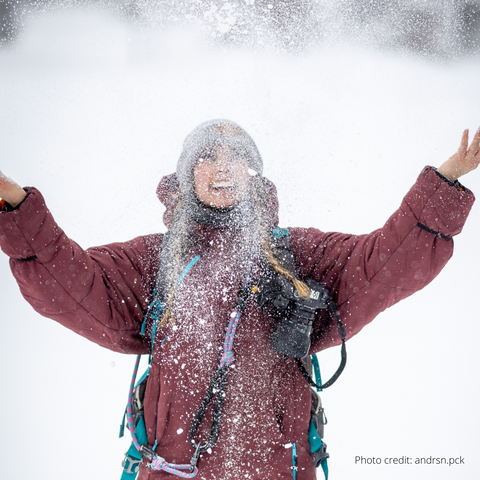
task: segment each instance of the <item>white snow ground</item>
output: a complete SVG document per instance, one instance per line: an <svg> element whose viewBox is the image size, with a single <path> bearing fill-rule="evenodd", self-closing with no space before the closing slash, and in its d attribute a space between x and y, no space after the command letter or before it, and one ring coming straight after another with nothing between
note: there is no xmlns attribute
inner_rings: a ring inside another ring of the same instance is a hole
<svg viewBox="0 0 480 480"><path fill-rule="evenodd" d="M206 48L197 33L170 29L155 36L135 30L105 15L86 11L61 20L54 16L32 22L13 51L0 54L0 169L20 183L39 187L61 227L83 247L128 239L163 229L155 188L162 175L173 172L185 135L201 121L221 116L237 121L253 135L264 157L266 175L276 183L280 196L281 226L314 226L324 230L364 233L379 227L395 209L425 164L437 166L456 150L464 127L474 131L480 124L480 66L477 58L438 64L412 57L339 45L326 47L297 57L278 53ZM348 343L349 364L337 385L322 394L329 422L326 429L332 479L477 479L480 473L478 400L479 394L478 314L480 211L476 204L463 233L457 238L455 256L432 285L387 311ZM117 434L135 358L106 351L35 313L22 298L9 271L7 257L0 258L1 279L0 394L2 478L46 480L120 479L122 457L129 440L118 440ZM465 465L356 465L354 457L463 457ZM337 367L340 353L335 349L321 354L325 377ZM480 192L480 173L476 171L463 179L466 185Z"/></svg>

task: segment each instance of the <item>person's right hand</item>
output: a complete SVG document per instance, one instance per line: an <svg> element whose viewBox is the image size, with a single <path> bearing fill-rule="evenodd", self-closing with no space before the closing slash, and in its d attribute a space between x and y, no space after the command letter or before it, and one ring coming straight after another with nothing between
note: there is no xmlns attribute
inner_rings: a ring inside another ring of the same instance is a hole
<svg viewBox="0 0 480 480"><path fill-rule="evenodd" d="M7 177L0 171L0 197L13 207L15 207L24 199L27 192L11 179Z"/></svg>

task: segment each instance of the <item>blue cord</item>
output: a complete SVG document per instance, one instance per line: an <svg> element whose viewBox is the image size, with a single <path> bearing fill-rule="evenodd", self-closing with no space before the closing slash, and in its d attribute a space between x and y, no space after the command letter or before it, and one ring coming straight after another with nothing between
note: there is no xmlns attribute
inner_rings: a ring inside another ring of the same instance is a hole
<svg viewBox="0 0 480 480"><path fill-rule="evenodd" d="M294 442L292 445L292 465L293 475L293 479L296 480L296 475L298 467L297 468L296 462L297 464L296 444Z"/></svg>

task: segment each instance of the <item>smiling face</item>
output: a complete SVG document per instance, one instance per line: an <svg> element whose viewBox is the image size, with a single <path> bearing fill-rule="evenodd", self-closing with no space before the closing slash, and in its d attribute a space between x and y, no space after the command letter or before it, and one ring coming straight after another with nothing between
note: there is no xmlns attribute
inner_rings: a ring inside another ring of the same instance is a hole
<svg viewBox="0 0 480 480"><path fill-rule="evenodd" d="M194 169L195 192L199 200L206 205L216 208L229 208L245 198L248 192L249 182L248 163L245 159L235 155L226 147L218 146L200 157Z"/></svg>

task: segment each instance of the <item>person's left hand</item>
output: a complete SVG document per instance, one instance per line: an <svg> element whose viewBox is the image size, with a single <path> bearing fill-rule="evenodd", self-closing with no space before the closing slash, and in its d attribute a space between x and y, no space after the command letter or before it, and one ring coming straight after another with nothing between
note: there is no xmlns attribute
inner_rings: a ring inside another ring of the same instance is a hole
<svg viewBox="0 0 480 480"><path fill-rule="evenodd" d="M437 171L453 182L454 181L473 170L477 168L480 163L480 127L474 137L470 146L468 146L468 139L469 131L467 128L463 133L461 144L457 152L439 167Z"/></svg>
<svg viewBox="0 0 480 480"><path fill-rule="evenodd" d="M12 206L12 207L16 207L25 197L27 192L22 188L15 182L6 176L0 171L0 197Z"/></svg>

